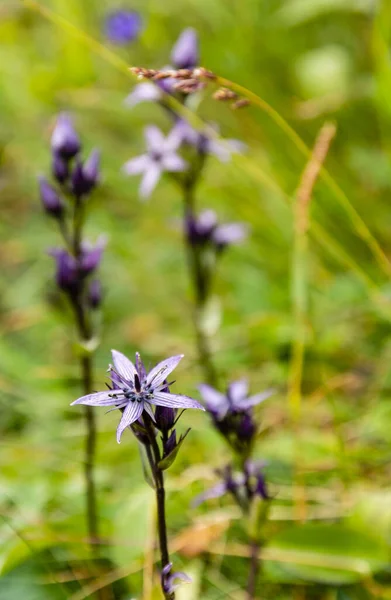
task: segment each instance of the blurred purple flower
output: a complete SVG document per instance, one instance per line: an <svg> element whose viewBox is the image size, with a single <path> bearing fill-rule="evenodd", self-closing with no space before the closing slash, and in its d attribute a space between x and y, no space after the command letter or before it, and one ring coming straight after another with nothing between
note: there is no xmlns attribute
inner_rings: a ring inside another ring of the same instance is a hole
<svg viewBox="0 0 391 600"><path fill-rule="evenodd" d="M176 135L169 134L166 138L158 127L152 125L145 128L145 136L147 149L146 153L130 160L123 167L124 174L131 175L143 174L142 180L139 191L142 198L148 198L156 186L163 172L179 172L186 169L187 164L176 152L179 145L179 141Z"/></svg>
<svg viewBox="0 0 391 600"><path fill-rule="evenodd" d="M56 260L56 280L58 287L64 291L69 292L74 291L77 286L79 281L77 263L74 257L68 253L65 249L55 248L48 251L48 253Z"/></svg>
<svg viewBox="0 0 391 600"><path fill-rule="evenodd" d="M140 358L136 353L136 366L120 352L112 349L113 367L111 364L109 368L114 389L95 393L84 396L73 402L72 405L81 404L92 406L112 406L123 411L122 417L117 429L117 438L118 444L124 430L141 417L144 411L155 421L155 416L151 406L162 406L174 408L194 408L205 410L200 403L193 399L183 395L176 395L162 391L167 386L166 378L175 368L183 357L183 355L174 356L159 363L147 375Z"/></svg>
<svg viewBox="0 0 391 600"><path fill-rule="evenodd" d="M66 160L73 158L80 150L81 146L79 138L73 126L71 117L66 113L60 113L53 131L51 139L51 145L53 153L58 155Z"/></svg>
<svg viewBox="0 0 391 600"><path fill-rule="evenodd" d="M125 100L125 104L130 108L142 102L149 101L159 101L162 97L162 93L157 85L150 82L143 82L134 86L132 91Z"/></svg>
<svg viewBox="0 0 391 600"><path fill-rule="evenodd" d="M142 28L142 20L139 14L135 11L119 10L108 15L105 22L105 33L110 42L119 45L124 45L136 39Z"/></svg>
<svg viewBox="0 0 391 600"><path fill-rule="evenodd" d="M173 594L177 588L182 584L180 583L174 584L176 579L179 579L181 582L190 583L192 582L191 578L183 572L177 572L171 573L172 567L172 563L168 563L162 570L161 575L162 589L165 594Z"/></svg>
<svg viewBox="0 0 391 600"><path fill-rule="evenodd" d="M191 28L185 28L180 35L171 52L171 61L176 69L193 69L198 65L199 59L199 50L198 35L195 29Z"/></svg>
<svg viewBox="0 0 391 600"><path fill-rule="evenodd" d="M274 390L268 390L250 397L248 395L248 384L246 380L239 380L231 383L228 387L225 395L216 390L208 384L200 384L199 390L203 398L207 410L219 420L223 419L230 413L243 413L267 399L274 393Z"/></svg>
<svg viewBox="0 0 391 600"><path fill-rule="evenodd" d="M82 245L81 254L79 260L79 269L82 275L88 275L97 269L100 263L102 258L103 252L106 246L106 239L104 236L100 236L95 245L93 245L88 242L84 241Z"/></svg>
<svg viewBox="0 0 391 600"><path fill-rule="evenodd" d="M65 183L69 177L69 164L68 160L64 159L59 153L55 153L52 160L52 172L55 179L61 184Z"/></svg>
<svg viewBox="0 0 391 600"><path fill-rule="evenodd" d="M213 155L222 162L227 162L230 160L232 153L243 153L246 149L246 145L238 140L234 139L215 139L212 132L208 133L207 131L201 132L193 128L188 122L183 119L178 119L172 130L174 135L178 136L181 142L195 148L199 153L204 155L208 154ZM218 126L215 124L209 124L209 128L213 129L218 136Z"/></svg>
<svg viewBox="0 0 391 600"><path fill-rule="evenodd" d="M59 195L55 188L50 184L44 176L40 176L39 178L40 194L43 206L47 213L52 216L56 218L61 218L64 213L64 203L62 199Z"/></svg>
<svg viewBox="0 0 391 600"><path fill-rule="evenodd" d="M185 225L187 237L193 245L210 243L214 245L219 251L228 245L239 243L247 236L248 230L247 225L239 223L223 224L218 224L216 213L212 210L208 209L203 211L197 216L189 212L186 216Z"/></svg>
<svg viewBox="0 0 391 600"><path fill-rule="evenodd" d="M75 196L79 197L90 193L97 184L99 180L100 172L100 152L96 149L91 152L89 157L84 164L80 161L77 161L72 173L72 189Z"/></svg>

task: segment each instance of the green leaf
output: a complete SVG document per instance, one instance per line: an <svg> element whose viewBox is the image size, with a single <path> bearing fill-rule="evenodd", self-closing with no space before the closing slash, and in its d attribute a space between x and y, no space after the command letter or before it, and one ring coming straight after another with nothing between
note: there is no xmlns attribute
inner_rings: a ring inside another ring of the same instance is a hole
<svg viewBox="0 0 391 600"><path fill-rule="evenodd" d="M300 580L330 584L346 584L355 582L386 567L388 560L388 553L386 545L369 535L354 530L344 525L326 524L307 524L291 527L276 535L265 548L266 552L272 559L282 563L282 568L285 573Z"/></svg>
<svg viewBox="0 0 391 600"><path fill-rule="evenodd" d="M181 446L186 437L190 431L190 427L185 433L186 434L182 435L174 449L165 457L161 460L158 464L159 469L164 470L168 469L173 463L175 460Z"/></svg>

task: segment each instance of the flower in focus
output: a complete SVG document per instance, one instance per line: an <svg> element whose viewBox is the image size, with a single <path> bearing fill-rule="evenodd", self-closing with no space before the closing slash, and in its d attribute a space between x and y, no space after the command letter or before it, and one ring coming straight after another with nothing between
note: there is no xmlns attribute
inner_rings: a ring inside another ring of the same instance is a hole
<svg viewBox="0 0 391 600"><path fill-rule="evenodd" d="M141 417L144 411L155 421L155 416L151 406L160 406L174 408L194 408L205 410L203 406L195 400L186 396L173 394L163 391L167 386L166 378L175 368L183 357L183 355L173 356L157 364L148 374L146 373L139 354L136 354L136 366L120 352L112 350L113 365L109 366L110 377L114 388L109 390L86 395L73 402L72 405L81 404L92 406L112 406L121 410L123 414L117 429L117 438L118 444L124 430Z"/></svg>
<svg viewBox="0 0 391 600"><path fill-rule="evenodd" d="M136 39L142 27L142 20L139 14L134 11L118 10L108 15L105 22L105 33L110 42L119 45L124 45Z"/></svg>
<svg viewBox="0 0 391 600"><path fill-rule="evenodd" d="M126 162L123 168L124 174L131 175L143 174L142 180L139 191L142 198L148 198L156 186L163 172L180 172L186 169L187 164L176 152L180 143L176 135L169 134L166 138L157 126L149 126L145 128L145 136L147 148L147 152Z"/></svg>

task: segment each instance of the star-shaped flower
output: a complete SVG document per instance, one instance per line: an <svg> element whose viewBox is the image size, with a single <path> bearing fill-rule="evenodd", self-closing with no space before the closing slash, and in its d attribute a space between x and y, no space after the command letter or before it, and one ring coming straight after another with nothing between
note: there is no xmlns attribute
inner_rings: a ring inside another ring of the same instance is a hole
<svg viewBox="0 0 391 600"><path fill-rule="evenodd" d="M231 383L228 387L225 395L207 384L200 384L199 389L205 403L206 409L219 420L224 419L228 414L239 413L243 413L252 407L257 405L272 395L275 391L270 389L250 397L248 395L248 382L245 380L239 380Z"/></svg>
<svg viewBox="0 0 391 600"><path fill-rule="evenodd" d="M130 160L123 167L123 171L128 175L144 174L142 180L140 187L140 195L143 199L149 197L156 186L163 172L180 172L186 170L187 164L176 152L180 145L181 140L177 136L176 132L165 137L158 127L152 125L145 128L145 136L147 148L146 153Z"/></svg>
<svg viewBox="0 0 391 600"><path fill-rule="evenodd" d="M167 377L175 368L183 357L183 355L173 356L159 363L147 374L139 354L136 352L136 366L120 352L112 350L113 365L108 366L114 389L93 393L82 397L72 403L72 405L81 404L92 406L111 406L122 410L123 414L117 429L117 440L120 444L121 435L126 428L139 419L144 411L155 421L152 405L176 408L194 408L205 410L203 406L195 400L186 396L174 394L163 391L167 386Z"/></svg>

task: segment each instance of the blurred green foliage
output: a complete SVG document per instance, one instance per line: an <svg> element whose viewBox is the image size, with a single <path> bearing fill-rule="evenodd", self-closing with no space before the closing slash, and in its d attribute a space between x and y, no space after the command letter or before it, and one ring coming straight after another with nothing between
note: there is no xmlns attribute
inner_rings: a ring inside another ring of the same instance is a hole
<svg viewBox="0 0 391 600"><path fill-rule="evenodd" d="M191 323L191 299L180 230L181 198L172 183L164 178L148 204L138 202L136 178L125 179L119 167L143 148L143 126L150 121L167 130L170 124L156 105L142 104L129 111L123 103L134 81L66 31L20 1L2 0L0 5L0 257L0 405L2 410L0 452L0 599L20 600L94 597L93 582L84 568L89 555L85 532L82 465L84 430L80 412L68 405L79 393L78 369L72 358L73 331L53 288L53 263L45 249L58 243L55 230L42 213L37 194L36 175L49 169L49 136L57 113L64 108L72 113L86 151L95 146L102 149L103 183L94 198L88 225L90 238L107 231L109 242L101 274L105 290L100 347L96 356L95 384L102 388L111 346L131 355L137 349L151 362L178 351L187 355L177 374L180 391L195 395L200 378ZM280 391L260 409L262 429L256 454L268 460L267 473L275 498L267 531L259 598L349 600L391 597L390 561L391 519L390 491L391 393L390 282L333 192L319 180L311 207L313 222L321 225L340 250L324 245L311 228L308 253L306 339L301 418L292 428L286 397L292 343L296 337L291 295L293 216L283 194L293 199L306 159L268 115L253 106L234 113L205 94L197 112L203 119L219 121L223 137L237 137L248 144L247 156L225 166L212 158L199 191L199 206L214 207L224 220L245 220L252 226L250 240L226 253L215 289L222 311L222 324L214 342L214 357L223 382L246 375L254 392L272 385ZM325 164L388 257L391 253L391 136L391 4L386 0L164 0L134 1L125 5L141 12L145 27L139 39L125 48L111 48L131 65L158 67L167 63L172 43L184 27L193 26L200 32L202 64L261 95L288 121L310 147L325 120L335 120L338 132ZM187 411L180 426L193 428L168 476L168 519L175 564L193 576L193 583L178 590L178 599L242 598L246 577L245 545L236 514L227 500L215 501L194 511L190 500L213 480L213 469L229 460L229 453L204 416ZM118 447L113 436L118 416L99 413L97 476L107 578L116 581L115 598L159 598L158 579L151 581L154 497L143 479L136 442L129 434ZM105 13L118 5L113 1L41 0L43 4L101 43L108 44L102 35ZM265 173L275 185L261 183ZM358 268L368 279L357 277Z"/></svg>

